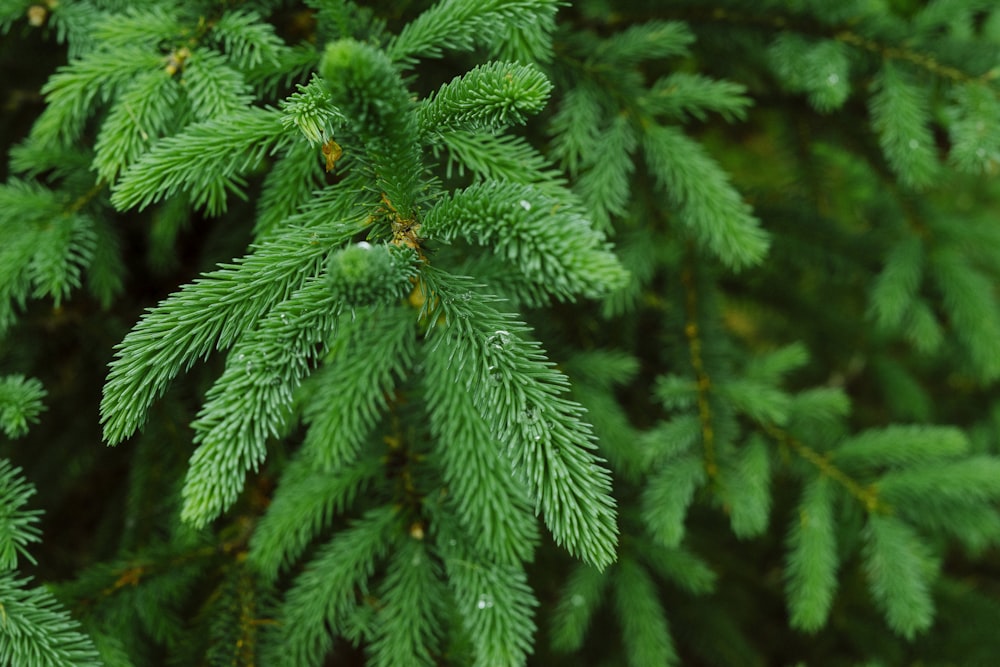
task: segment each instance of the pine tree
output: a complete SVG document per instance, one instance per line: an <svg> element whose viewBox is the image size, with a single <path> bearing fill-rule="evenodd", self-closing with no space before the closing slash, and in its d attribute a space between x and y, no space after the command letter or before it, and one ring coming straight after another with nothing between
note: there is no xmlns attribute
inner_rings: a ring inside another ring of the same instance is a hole
<svg viewBox="0 0 1000 667"><path fill-rule="evenodd" d="M0 663L16 665L544 665L987 664L996 653L1000 600L989 584L1000 536L1000 409L993 392L1000 375L1000 235L993 217L1000 146L1000 11L982 0L629 2L531 0L143 2L0 0L0 63L24 63L19 77L4 77L10 151L0 187L0 529Z"/></svg>

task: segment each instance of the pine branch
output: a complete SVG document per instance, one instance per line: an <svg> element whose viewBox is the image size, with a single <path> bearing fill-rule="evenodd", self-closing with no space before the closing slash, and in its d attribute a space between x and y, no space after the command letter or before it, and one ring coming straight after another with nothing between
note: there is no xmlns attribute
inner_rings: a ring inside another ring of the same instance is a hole
<svg viewBox="0 0 1000 667"><path fill-rule="evenodd" d="M923 542L903 523L890 517L870 516L865 531L865 568L868 576L870 589L876 602L885 612L890 626L898 633L909 639L929 627L933 618L933 603L930 593L930 578L936 574L938 565Z"/></svg>
<svg viewBox="0 0 1000 667"><path fill-rule="evenodd" d="M131 45L123 48L95 52L72 62L53 75L42 89L47 105L45 110L33 125L29 139L51 152L72 144L78 140L88 119L99 103L103 103L115 97L118 90L139 75L157 68L160 64L160 57L144 48Z"/></svg>
<svg viewBox="0 0 1000 667"><path fill-rule="evenodd" d="M311 146L323 143L345 122L344 116L334 104L329 91L321 79L314 74L312 79L308 85L297 85L298 92L281 101L279 105L284 113L281 119L282 126L287 128L292 125L296 126L308 140Z"/></svg>
<svg viewBox="0 0 1000 667"><path fill-rule="evenodd" d="M555 539L572 553L601 568L612 562L617 538L614 503L610 495L610 479L591 450L595 447L589 427L581 420L582 408L562 396L568 383L563 375L552 369L539 345L525 339L525 326L493 309L488 302L474 302L470 285L425 269L421 275L427 283L426 292L434 297L434 316L449 324L432 329L430 344L446 346L460 356L452 371L453 382L472 391L481 414L514 467L519 480L527 486ZM487 405L497 409L483 410Z"/></svg>
<svg viewBox="0 0 1000 667"><path fill-rule="evenodd" d="M344 114L361 143L374 176L374 185L396 217L405 221L415 220L419 204L426 195L422 192L425 179L417 122L413 103L398 70L383 51L354 40L342 40L328 45L320 66L320 72L330 91L332 101Z"/></svg>
<svg viewBox="0 0 1000 667"><path fill-rule="evenodd" d="M530 185L496 182L484 182L471 186L440 202L425 214L420 232L427 238L449 242L460 237L483 246L492 247L495 253L513 264L526 278L558 299L567 300L579 295L595 297L622 284L625 275L618 262L610 253L601 233L593 229L574 207L573 200L565 196L560 200Z"/></svg>
<svg viewBox="0 0 1000 667"><path fill-rule="evenodd" d="M890 164L904 185L916 188L927 186L933 181L938 171L934 141L930 125L930 115L925 96L921 90L907 78L905 73L891 63L886 63L882 68L875 83L875 91L869 101L873 127L878 134L881 146Z"/></svg>
<svg viewBox="0 0 1000 667"><path fill-rule="evenodd" d="M142 155L177 122L177 115L164 113L169 109L176 110L180 92L179 84L163 70L142 73L126 86L115 102L102 127L95 145L94 167L101 179L113 183L118 175Z"/></svg>
<svg viewBox="0 0 1000 667"><path fill-rule="evenodd" d="M0 570L6 571L16 569L20 556L35 565L36 560L27 550L28 544L41 542L41 533L37 525L42 514L41 510L29 510L23 509L29 498L36 493L36 489L23 478L21 469L13 466L7 459L0 459L0 507L3 511L0 515ZM0 393L11 393L12 385L20 379L7 377L0 384ZM17 389L33 389L41 393L40 383L38 388L27 386L30 383L21 382ZM0 411L0 415L6 420L9 411L9 406ZM0 406L5 402L0 397Z"/></svg>
<svg viewBox="0 0 1000 667"><path fill-rule="evenodd" d="M607 574L581 563L574 568L564 582L557 605L552 616L551 642L553 649L562 652L576 651L580 649L591 620L602 598L609 579Z"/></svg>
<svg viewBox="0 0 1000 667"><path fill-rule="evenodd" d="M530 25L538 19L539 15L556 6L553 0L487 0L483 2L474 2L470 0L443 0L408 24L388 45L387 52L391 60L412 68L419 58L441 58L445 51L470 51L477 45L498 43L509 25Z"/></svg>
<svg viewBox="0 0 1000 667"><path fill-rule="evenodd" d="M241 70L248 71L265 64L277 64L280 60L280 53L286 47L270 24L264 22L256 12L235 10L226 12L212 26L212 38L222 46L231 63Z"/></svg>
<svg viewBox="0 0 1000 667"><path fill-rule="evenodd" d="M648 129L644 138L644 152L651 171L664 195L677 210L679 219L701 244L731 268L739 268L755 264L761 261L768 248L768 239L747 204L731 185L728 178L701 147L675 128L661 126Z"/></svg>
<svg viewBox="0 0 1000 667"><path fill-rule="evenodd" d="M305 553L309 545L333 525L334 517L343 513L373 482L380 469L377 461L373 459L357 462L351 467L333 473L315 469L307 458L301 457L286 468L279 483L279 487L266 514L251 537L248 559L270 583L275 581L281 571L285 571Z"/></svg>
<svg viewBox="0 0 1000 667"><path fill-rule="evenodd" d="M192 456L183 491L184 503L181 518L201 528L230 506L242 490L246 473L257 468L266 456L267 437L279 437L291 415L292 394L324 351L328 341L335 331L342 305L339 295L331 291L324 280L314 279L308 281L259 321L257 328L235 346L228 358L225 371L209 392L196 420L192 423L198 448Z"/></svg>
<svg viewBox="0 0 1000 667"><path fill-rule="evenodd" d="M426 99L418 109L418 123L424 133L460 130L473 131L483 129L501 130L510 125L523 125L529 115L534 115L544 108L553 87L541 71L533 67L509 63L493 62L478 67L442 86L437 92Z"/></svg>
<svg viewBox="0 0 1000 667"><path fill-rule="evenodd" d="M105 387L102 411L105 439L112 444L120 442L142 425L149 407L165 390L171 379L213 350L229 348L275 307L303 285L308 277L318 275L331 246L343 242L361 227L356 221L323 228L317 223L345 214L338 206L345 203L320 200L299 218L299 223L313 227L296 229L262 245L254 252L232 264L221 268L186 286L146 314L120 344ZM186 324L183 328L175 326L180 320Z"/></svg>
<svg viewBox="0 0 1000 667"><path fill-rule="evenodd" d="M680 72L675 72L656 81L645 95L640 98L639 103L649 115L662 116L674 121L684 122L691 118L703 121L708 119L707 112L719 113L728 123L745 119L751 102L743 86L729 81L712 79L702 75Z"/></svg>
<svg viewBox="0 0 1000 667"><path fill-rule="evenodd" d="M398 523L396 510L383 507L370 511L319 549L316 555L288 592L280 611L280 640L271 644L272 655L268 656L269 664L305 667L321 665L332 643L331 633L341 628L347 614L367 592L369 579L373 573L376 562L384 556L397 537Z"/></svg>
<svg viewBox="0 0 1000 667"><path fill-rule="evenodd" d="M827 477L818 477L806 486L786 540L788 549L786 559L785 591L791 616L790 622L793 627L809 632L815 632L826 625L837 584L838 557L833 509L832 485Z"/></svg>
<svg viewBox="0 0 1000 667"><path fill-rule="evenodd" d="M470 663L475 667L504 667L524 664L532 650L535 627L533 616L537 602L523 570L516 566L474 560L455 539L448 539L442 550L442 557L458 615L473 647L474 658Z"/></svg>
<svg viewBox="0 0 1000 667"><path fill-rule="evenodd" d="M826 40L814 42L792 33L785 33L778 36L768 51L770 61L783 86L793 92L802 92L807 94L810 104L822 113L827 113L842 107L851 91L848 50L842 41Z"/></svg>
<svg viewBox="0 0 1000 667"><path fill-rule="evenodd" d="M622 637L627 663L632 667L640 667L646 665L669 665L678 664L678 658L665 611L656 593L656 586L650 574L633 559L622 559L616 566L614 577L616 611L622 625Z"/></svg>
<svg viewBox="0 0 1000 667"><path fill-rule="evenodd" d="M441 567L419 540L411 539L404 542L391 557L387 575L380 588L379 604L373 638L369 648L369 663L375 667L394 667L398 665L411 665L415 667L432 667L438 663L442 633L439 626L439 619L447 600L447 592L441 581Z"/></svg>
<svg viewBox="0 0 1000 667"><path fill-rule="evenodd" d="M278 113L270 110L254 109L229 110L224 116L221 108L212 110L213 119L192 125L179 134L163 139L128 168L114 187L111 202L121 210L136 207L141 209L181 192L189 192L195 206L206 208L209 213L215 215L225 211L228 192L239 194L239 187L245 184L241 176L269 155L274 154L280 144L287 140L287 135L281 131Z"/></svg>
<svg viewBox="0 0 1000 667"><path fill-rule="evenodd" d="M468 391L454 391L454 366L474 362L466 360L463 348L444 344L430 345L424 352L426 396L431 430L435 437L433 452L438 455L454 510L478 552L487 554L498 562L508 564L529 560L538 540L538 532L528 495L523 488L511 475L503 453L502 442L491 432L489 423L482 418L473 393Z"/></svg>
<svg viewBox="0 0 1000 667"><path fill-rule="evenodd" d="M566 182L561 173L552 167L547 159L521 137L460 131L445 132L435 136L447 150L449 158L445 168L448 178L455 174L464 175L467 169L480 179L510 183L532 184L545 189L551 188L559 192L565 191Z"/></svg>
<svg viewBox="0 0 1000 667"><path fill-rule="evenodd" d="M310 387L314 399L306 402L303 408L303 419L310 427L303 444L302 455L318 470L336 471L353 464L395 391L397 384L411 369L416 356L415 341L415 315L410 308L387 308L376 312L363 309L359 320L341 325L323 368L313 377ZM384 287L378 282L365 280L363 284Z"/></svg>
<svg viewBox="0 0 1000 667"><path fill-rule="evenodd" d="M688 47L695 39L686 23L672 21L649 21L644 23L630 26L601 41L592 57L593 62L606 63L613 63L618 67L624 69L633 67L643 61L665 59L676 56L687 55L689 51Z"/></svg>
<svg viewBox="0 0 1000 667"><path fill-rule="evenodd" d="M79 626L45 588L29 588L30 579L18 579L13 572L0 573L0 595L4 601L0 611L0 661L9 664L29 664L50 667L104 667L91 639L83 634Z"/></svg>

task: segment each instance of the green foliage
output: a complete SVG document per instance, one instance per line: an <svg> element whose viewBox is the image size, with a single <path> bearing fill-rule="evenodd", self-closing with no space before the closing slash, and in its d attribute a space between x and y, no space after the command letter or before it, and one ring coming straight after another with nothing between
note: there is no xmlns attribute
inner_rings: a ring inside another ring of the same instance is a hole
<svg viewBox="0 0 1000 667"><path fill-rule="evenodd" d="M871 99L871 111L874 130L878 131L881 146L891 166L899 175L901 182L906 186L919 187L928 185L935 177L938 165L934 151L934 142L930 125L930 115L925 96L919 87L907 79L907 73L895 64L886 63L876 79L875 90Z"/></svg>
<svg viewBox="0 0 1000 667"><path fill-rule="evenodd" d="M17 438L26 434L30 423L37 422L40 414L44 409L42 401L46 395L45 389L37 379L31 379L20 376L7 376L0 379L0 427L8 438Z"/></svg>
<svg viewBox="0 0 1000 667"><path fill-rule="evenodd" d="M424 131L439 131L449 129L447 124L452 124L455 129L475 130L480 128L501 129L510 124L524 124L528 116L536 114L544 107L551 90L551 84L541 71L533 67L494 62L474 68L469 73L442 86L436 95L426 100L420 109L419 122Z"/></svg>
<svg viewBox="0 0 1000 667"><path fill-rule="evenodd" d="M21 469L13 466L6 458L0 461L0 505L3 509L0 522L0 591L3 601L0 628L0 660L8 664L29 663L47 667L68 667L77 665L98 667L103 664L91 639L50 592L43 587L31 587L31 577L19 577L17 570L19 556L35 564L36 560L27 550L27 544L40 542L41 534L37 526L41 511L22 509L36 490L23 478Z"/></svg>
<svg viewBox="0 0 1000 667"><path fill-rule="evenodd" d="M28 587L29 579L18 579L12 572L4 572L0 577L0 587L4 600L4 628L0 635L0 659L9 664L17 664L26 660L43 667L101 666L103 662L97 652L92 641L46 589Z"/></svg>
<svg viewBox="0 0 1000 667"><path fill-rule="evenodd" d="M842 106L851 92L848 48L841 42L826 40L815 43L791 32L780 35L772 44L769 53L774 64L775 74L783 85L792 92L805 93L811 105L821 112L830 112Z"/></svg>
<svg viewBox="0 0 1000 667"><path fill-rule="evenodd" d="M31 3L0 0L5 141L11 154L0 187L0 432L0 663L20 665L571 665L988 663L999 605L987 585L1000 541L1000 414L993 393L1000 371L1000 232L995 220L1000 139L1000 10L984 0L719 3L580 0L424 0L392 4L325 0L231 3L100 0ZM41 534L31 479L54 527ZM26 559L42 585L17 572Z"/></svg>
<svg viewBox="0 0 1000 667"><path fill-rule="evenodd" d="M75 210L73 205L55 193L32 182L14 180L0 187L0 231L7 241L0 250L0 332L15 322L17 309L25 307L29 298L50 298L58 305L75 289L81 286L83 269L91 262L95 252L96 238L93 221L87 215Z"/></svg>

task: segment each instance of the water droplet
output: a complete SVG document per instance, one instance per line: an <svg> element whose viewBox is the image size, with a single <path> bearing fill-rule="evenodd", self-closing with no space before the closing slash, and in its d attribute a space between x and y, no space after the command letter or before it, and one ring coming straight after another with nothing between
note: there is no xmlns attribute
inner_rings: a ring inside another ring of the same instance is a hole
<svg viewBox="0 0 1000 667"><path fill-rule="evenodd" d="M839 75L835 73L830 73L827 79L827 84L830 86L836 86L839 82Z"/></svg>
<svg viewBox="0 0 1000 667"><path fill-rule="evenodd" d="M254 367L254 365L252 361L247 361L245 365L245 369L248 373L252 371Z"/></svg>
<svg viewBox="0 0 1000 667"><path fill-rule="evenodd" d="M915 139L911 139L908 143L909 148L912 150L918 149L920 145L919 142Z"/></svg>
<svg viewBox="0 0 1000 667"><path fill-rule="evenodd" d="M983 158L986 156L986 152L984 148L980 148L976 150L976 156L979 158Z"/></svg>
<svg viewBox="0 0 1000 667"><path fill-rule="evenodd" d="M467 291L461 294L460 294L458 298L462 301L467 301L465 302L471 301L473 297L473 293L471 291Z"/></svg>
<svg viewBox="0 0 1000 667"><path fill-rule="evenodd" d="M571 598L571 602L572 606L577 607L582 607L585 601L581 594L574 594Z"/></svg>
<svg viewBox="0 0 1000 667"><path fill-rule="evenodd" d="M242 361L244 360L246 356L244 353L240 353L237 358L238 361Z"/></svg>
<svg viewBox="0 0 1000 667"><path fill-rule="evenodd" d="M482 595L477 602L477 608L482 610L494 607L494 602L492 596L488 595Z"/></svg>
<svg viewBox="0 0 1000 667"><path fill-rule="evenodd" d="M532 207L531 203L529 201L522 199L519 203L522 208L527 211L530 211Z"/></svg>
<svg viewBox="0 0 1000 667"><path fill-rule="evenodd" d="M533 406L529 404L522 412L521 416L523 421L529 425L533 425L538 422L539 416L537 409Z"/></svg>
<svg viewBox="0 0 1000 667"><path fill-rule="evenodd" d="M371 244L365 241L361 241L356 244L358 248L366 250L371 250L372 248Z"/></svg>
<svg viewBox="0 0 1000 667"><path fill-rule="evenodd" d="M529 437L536 442L540 441L548 425L537 408L533 405L529 405L521 412L521 419L522 423L525 427L525 435Z"/></svg>
<svg viewBox="0 0 1000 667"><path fill-rule="evenodd" d="M502 350L510 344L512 340L512 336L507 330L498 330L487 338L487 344L491 347L498 350Z"/></svg>
<svg viewBox="0 0 1000 667"><path fill-rule="evenodd" d="M490 366L488 370L491 381L499 384L503 383L504 379L504 375L497 366Z"/></svg>
<svg viewBox="0 0 1000 667"><path fill-rule="evenodd" d="M287 314L285 313L281 313L280 318L282 322L283 323L287 324Z"/></svg>

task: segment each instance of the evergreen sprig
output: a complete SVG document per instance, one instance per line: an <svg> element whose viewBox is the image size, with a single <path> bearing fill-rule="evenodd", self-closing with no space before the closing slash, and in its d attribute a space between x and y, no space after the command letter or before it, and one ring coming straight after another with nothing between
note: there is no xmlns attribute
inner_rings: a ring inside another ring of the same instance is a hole
<svg viewBox="0 0 1000 667"><path fill-rule="evenodd" d="M228 193L239 193L238 187L246 183L241 176L273 152L285 137L277 113L271 110L253 109L230 110L226 113L219 109L208 115L221 117L191 125L180 134L164 139L128 168L114 187L112 203L121 210L136 207L141 209L181 192L188 192L195 206L204 207L211 215L225 211Z"/></svg>
<svg viewBox="0 0 1000 667"><path fill-rule="evenodd" d="M525 339L526 330L519 322L492 308L488 301L474 299L470 285L424 271L424 278L431 278L427 292L436 296L440 315L449 325L435 327L433 345L446 347L453 383L471 389L481 415L514 467L514 473L525 484L557 541L595 566L604 567L613 561L617 533L614 503L610 496L610 478L591 451L594 447L592 432L579 418L583 408L562 396L568 384L565 376L552 369L538 345ZM496 406L497 410L483 411L484 406Z"/></svg>
<svg viewBox="0 0 1000 667"><path fill-rule="evenodd" d="M40 510L27 510L22 508L37 491L23 478L21 469L13 467L6 458L0 462L0 505L3 509L3 513L0 517L0 570L9 571L17 568L18 558L24 558L33 564L37 562L27 550L28 545L41 541L41 533L37 526L41 514ZM10 384L9 377L6 384Z"/></svg>
<svg viewBox="0 0 1000 667"><path fill-rule="evenodd" d="M527 118L538 113L544 107L552 87L544 73L534 67L508 63L496 62L478 66L463 76L443 85L436 94L424 101L418 112L419 125L426 132L437 132L450 129L478 130L484 128L499 131L512 124L524 124Z"/></svg>
<svg viewBox="0 0 1000 667"><path fill-rule="evenodd" d="M445 0L432 7L408 24L388 45L388 55L394 61L412 67L419 58L440 58L445 51L466 51L483 44L496 48L501 47L511 25L523 30L536 23L544 30L550 27L549 21L544 20L558 4L552 0L490 0L475 4L460 0ZM544 60L547 54L538 47L548 47L544 39L517 39L514 43L526 48L518 56L525 61Z"/></svg>
<svg viewBox="0 0 1000 667"><path fill-rule="evenodd" d="M609 253L603 237L576 209L572 196L566 191L561 198L553 197L551 192L525 184L485 181L474 185L437 204L425 214L421 231L430 240L452 241L458 237L492 249L493 253L513 266L530 282L558 299L570 299L578 295L595 297L622 284L626 275L618 261Z"/></svg>
<svg viewBox="0 0 1000 667"><path fill-rule="evenodd" d="M103 667L103 661L90 638L71 617L50 592L43 588L29 588L30 579L24 578L20 579L12 572L0 573L0 593L4 599L0 637L0 660L9 664L27 663L47 667Z"/></svg>
<svg viewBox="0 0 1000 667"><path fill-rule="evenodd" d="M212 272L162 302L158 309L149 312L122 342L117 359L112 364L102 406L102 421L106 440L114 445L132 434L145 420L146 410L165 391L170 380L212 351L229 347L288 295L303 286L307 277L319 274L331 243L341 241L355 232L359 226L348 223L337 229L299 229L265 244L242 260ZM322 219L320 211L333 213L328 206L318 206L314 214ZM173 325L179 318L188 324L183 329ZM306 214L301 222L306 223L310 217Z"/></svg>
<svg viewBox="0 0 1000 667"><path fill-rule="evenodd" d="M16 438L27 434L29 424L37 422L45 407L42 400L46 397L46 392L41 382L36 379L17 375L0 377L0 428L8 438Z"/></svg>
<svg viewBox="0 0 1000 667"><path fill-rule="evenodd" d="M68 667L76 665L99 667L103 664L91 638L84 632L80 625L45 587L31 587L31 577L20 577L16 570L21 557L35 565L36 560L27 550L27 545L41 541L41 533L37 526L42 511L23 508L36 489L24 479L21 469L2 458L0 462L0 571L0 594L4 603L0 607L0 661L10 664L36 664L51 667ZM18 378L6 378L4 384L18 383Z"/></svg>
<svg viewBox="0 0 1000 667"><path fill-rule="evenodd" d="M970 586L1000 540L1000 408L991 390L1000 374L1000 233L994 219L1000 119L995 67L1000 49L1000 10L984 0L717 3L579 2L570 9L553 0L456 0L363 7L349 0L229 3L0 1L0 30L14 48L64 44L68 59L40 90L44 109L12 154L0 196L0 431L30 444L13 450L56 505L94 496L85 531L64 530L50 541L78 555L50 562L27 502L34 492L17 466L0 459L0 662L15 664L325 665L349 642L366 665L697 664L989 662L998 605ZM146 295L172 293L142 313L114 351L99 412L108 444L134 437L125 473L78 444L88 399L65 401ZM55 595L15 571L37 558L39 573L86 563ZM3 108L31 113L36 97L14 80ZM48 410L65 428L28 429ZM183 391L167 392L181 373L191 376ZM128 488L100 494L113 477Z"/></svg>
<svg viewBox="0 0 1000 667"><path fill-rule="evenodd" d="M90 263L97 249L93 220L57 194L31 181L14 180L0 186L0 231L7 240L0 252L0 332L10 326L16 320L16 308L24 308L29 298L50 298L58 305L75 289L82 285L84 268Z"/></svg>

